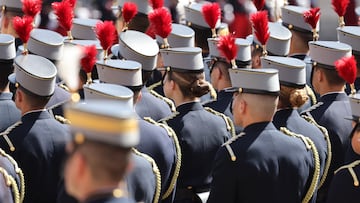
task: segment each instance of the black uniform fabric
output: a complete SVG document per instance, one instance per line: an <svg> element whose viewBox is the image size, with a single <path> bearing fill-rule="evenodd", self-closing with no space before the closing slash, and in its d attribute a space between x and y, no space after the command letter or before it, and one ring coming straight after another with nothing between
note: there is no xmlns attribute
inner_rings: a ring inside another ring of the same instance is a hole
<svg viewBox="0 0 360 203"><path fill-rule="evenodd" d="M334 171L338 168L343 164L346 152L350 143L349 136L351 132L352 128L351 121L345 119L343 118L351 117L352 113L348 97L345 93L329 93L320 97L318 103L309 109L302 113L306 114L304 115L312 116L317 123L327 129L329 134L332 150L332 159L330 167L327 178L324 184L320 189L318 193L318 201L325 202L328 187L333 176Z"/></svg>
<svg viewBox="0 0 360 203"><path fill-rule="evenodd" d="M355 180L354 179L351 175L348 168L344 168L346 169L342 169L335 174L332 180L329 190L327 201L327 203L339 203L343 202L350 203L358 203L360 199L360 187L359 185L355 186L354 184ZM351 169L353 169L358 180L359 180L360 176L360 164L357 164L356 166Z"/></svg>
<svg viewBox="0 0 360 203"><path fill-rule="evenodd" d="M164 101L156 97L149 92L146 87L143 87L141 91L142 95L142 97L140 101L136 104L135 108L137 113L141 118L148 117L152 118L153 120L157 121L168 116L172 113L170 108L168 104Z"/></svg>
<svg viewBox="0 0 360 203"><path fill-rule="evenodd" d="M182 153L182 162L180 172L177 183L177 188L181 189L191 187L195 190L197 188L208 189L212 179L211 176L211 169L214 158L217 151L224 142L228 139L230 135L227 130L225 122L220 116L217 116L205 110L199 102L188 102L190 103L185 103L177 107L177 115L167 120L167 124L175 131L179 141Z"/></svg>
<svg viewBox="0 0 360 203"><path fill-rule="evenodd" d="M69 137L69 131L68 127L59 123L46 111L39 110L26 113L21 119L22 123L11 131L8 136L15 148L15 152L11 152L7 143L2 136L0 140L0 147L3 149L17 161L25 176L25 198L24 203L43 203L56 202L57 192L60 181L60 173L61 167L65 154L65 144Z"/></svg>
<svg viewBox="0 0 360 203"><path fill-rule="evenodd" d="M68 102L71 101L71 94L57 85L55 87L54 93L51 97L49 101L46 106L47 109L54 115L64 116L63 109L63 105Z"/></svg>
<svg viewBox="0 0 360 203"><path fill-rule="evenodd" d="M216 156L213 171L213 180L208 203L216 203L220 202L233 203L237 202L252 203L274 202L279 203L301 202L306 192L306 187L313 170L312 165L313 161L310 153L308 153L302 141L288 136L278 131L272 123L268 122L261 122L252 124L244 128L244 135L235 139L230 140L226 145L230 145L236 157L236 161L232 161L226 146L221 147Z"/></svg>
<svg viewBox="0 0 360 203"><path fill-rule="evenodd" d="M127 184L129 197L133 199L137 202L152 203L154 197L156 186L156 178L153 172L152 164L143 157L136 154L132 154L133 170L125 177Z"/></svg>
<svg viewBox="0 0 360 203"><path fill-rule="evenodd" d="M136 202L132 199L125 197L114 197L112 192L110 192L108 193L98 194L91 197L84 201L84 203L134 203Z"/></svg>
<svg viewBox="0 0 360 203"><path fill-rule="evenodd" d="M231 92L227 92L224 90L223 90L217 93L217 100L206 103L203 106L212 108L213 109L219 112L224 114L229 117L232 121L234 121L232 111L231 112L233 97L233 93ZM239 134L242 130L243 129L239 126L235 126L235 130L236 134Z"/></svg>
<svg viewBox="0 0 360 203"><path fill-rule="evenodd" d="M175 145L173 141L170 137L165 129L150 123L141 119L139 119L140 138L140 142L136 148L141 152L146 154L153 158L157 165L160 171L161 175L161 185L162 189L161 195L165 192L164 190L168 188L170 184L171 178L174 174L172 174L172 170L176 163L176 152Z"/></svg>
<svg viewBox="0 0 360 203"><path fill-rule="evenodd" d="M21 119L21 114L19 110L17 108L15 104L12 100L13 93L8 93L2 92L4 93L0 93L0 132L2 132L8 128L11 125L15 123Z"/></svg>
<svg viewBox="0 0 360 203"><path fill-rule="evenodd" d="M323 175L325 163L327 159L328 154L327 153L327 144L323 134L321 130L301 117L297 111L293 109L281 109L276 112L273 119L273 123L278 130L281 127L285 127L291 131L295 133L300 134L311 139L314 143L319 154L320 162L320 177Z"/></svg>

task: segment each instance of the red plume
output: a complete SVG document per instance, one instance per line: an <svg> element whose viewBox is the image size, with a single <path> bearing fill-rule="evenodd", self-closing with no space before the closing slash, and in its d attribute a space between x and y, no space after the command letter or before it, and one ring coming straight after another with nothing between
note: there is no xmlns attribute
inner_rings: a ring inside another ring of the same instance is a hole
<svg viewBox="0 0 360 203"><path fill-rule="evenodd" d="M263 10L265 4L265 0L253 0L253 4L254 4L258 11Z"/></svg>
<svg viewBox="0 0 360 203"><path fill-rule="evenodd" d="M221 36L217 45L217 47L220 52L229 62L234 59L236 58L237 52L237 47L235 43L235 39L232 34L227 34L229 35Z"/></svg>
<svg viewBox="0 0 360 203"><path fill-rule="evenodd" d="M306 23L307 23L313 28L311 29L316 29L318 22L320 18L320 8L313 8L308 10L303 13L303 17Z"/></svg>
<svg viewBox="0 0 360 203"><path fill-rule="evenodd" d="M95 64L97 59L96 58L97 52L95 44L90 46L85 46L84 49L83 54L84 52L84 56L81 60L81 66L83 70L87 73L91 73Z"/></svg>
<svg viewBox="0 0 360 203"><path fill-rule="evenodd" d="M350 56L352 57L344 57L336 61L335 64L336 69L340 77L344 79L347 83L351 84L354 83L357 75L357 65L354 56Z"/></svg>
<svg viewBox="0 0 360 203"><path fill-rule="evenodd" d="M156 34L154 29L152 25L150 23L150 27L149 25L145 33L146 34L152 38L155 39L156 38Z"/></svg>
<svg viewBox="0 0 360 203"><path fill-rule="evenodd" d="M122 8L122 15L124 19L125 22L128 23L130 22L132 18L136 15L138 11L137 9L137 5L135 3L131 2L125 2Z"/></svg>
<svg viewBox="0 0 360 203"><path fill-rule="evenodd" d="M155 9L160 8L164 6L164 0L149 0L149 2L153 9Z"/></svg>
<svg viewBox="0 0 360 203"><path fill-rule="evenodd" d="M172 22L171 15L168 10L164 7L162 7L152 11L152 12L148 14L148 16L151 26L153 26L154 30L156 34L163 38L167 38L170 33L171 33L172 29Z"/></svg>
<svg viewBox="0 0 360 203"><path fill-rule="evenodd" d="M54 11L57 16L57 19L61 27L63 27L66 31L70 31L72 27L72 22L74 17L74 13L73 8L70 2L68 1L64 1L60 2L56 2L52 3L52 7Z"/></svg>
<svg viewBox="0 0 360 203"><path fill-rule="evenodd" d="M348 5L350 1L351 0L332 0L332 4L335 11L338 15L339 17L344 16Z"/></svg>
<svg viewBox="0 0 360 203"><path fill-rule="evenodd" d="M41 10L42 6L42 0L21 0L21 1L23 4L22 10L24 13L26 15L30 16L34 18Z"/></svg>
<svg viewBox="0 0 360 203"><path fill-rule="evenodd" d="M98 22L96 25L95 31L97 36L104 51L107 51L117 40L117 34L116 29L112 21L106 21L104 22Z"/></svg>
<svg viewBox="0 0 360 203"><path fill-rule="evenodd" d="M220 18L221 16L221 11L220 7L218 3L209 3L202 6L202 14L205 20L210 27L211 29L215 29L216 24Z"/></svg>
<svg viewBox="0 0 360 203"><path fill-rule="evenodd" d="M30 37L30 32L32 31L33 27L33 18L30 16L23 16L22 18L18 16L17 16L13 18L13 27L16 32L23 43L27 43Z"/></svg>
<svg viewBox="0 0 360 203"><path fill-rule="evenodd" d="M267 11L259 11L251 15L251 21L253 25L255 36L256 34L256 37L261 44L262 45L266 45L267 42L270 36L270 34L268 24L268 15Z"/></svg>

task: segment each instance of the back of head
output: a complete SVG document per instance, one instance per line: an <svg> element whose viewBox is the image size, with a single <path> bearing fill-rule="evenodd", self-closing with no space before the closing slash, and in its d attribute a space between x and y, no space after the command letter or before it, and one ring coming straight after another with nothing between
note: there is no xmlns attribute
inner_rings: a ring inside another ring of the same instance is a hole
<svg viewBox="0 0 360 203"><path fill-rule="evenodd" d="M168 80L171 80L175 81L178 85L182 93L185 98L193 98L200 97L206 94L210 91L209 83L205 81L205 76L203 72L197 73L183 73L179 72L169 71L168 76Z"/></svg>

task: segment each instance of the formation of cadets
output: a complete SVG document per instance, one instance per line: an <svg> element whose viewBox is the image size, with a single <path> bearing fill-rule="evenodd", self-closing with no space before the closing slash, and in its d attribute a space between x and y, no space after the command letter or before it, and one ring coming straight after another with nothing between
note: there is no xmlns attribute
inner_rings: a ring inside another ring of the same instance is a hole
<svg viewBox="0 0 360 203"><path fill-rule="evenodd" d="M75 17L76 0L63 0L52 3L51 8L58 21L58 31L37 28L42 0L1 0L0 71L0 202L9 203L74 203L78 202L89 203L141 202L150 203L183 203L282 202L286 203L305 202L327 203L360 201L360 99L357 66L360 61L360 26L347 26L343 19L350 0L331 0L332 5L339 18L337 31L338 41L319 41L320 9L284 4L281 8L281 18L276 22L269 22L273 15L264 10L265 1L253 0L258 11L248 16L244 23L238 22L235 30L246 34L247 22L252 24L252 34L243 39L230 34L226 23L221 22L222 12L219 3L189 1L178 15L183 16L185 24L174 23L174 8L166 9L162 0L118 0L111 9L118 14L116 22Z"/></svg>

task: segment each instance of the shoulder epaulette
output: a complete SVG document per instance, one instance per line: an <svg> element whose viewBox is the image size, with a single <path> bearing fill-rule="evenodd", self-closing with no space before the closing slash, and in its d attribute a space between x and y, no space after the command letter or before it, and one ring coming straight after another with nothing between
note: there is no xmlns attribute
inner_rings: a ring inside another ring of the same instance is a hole
<svg viewBox="0 0 360 203"><path fill-rule="evenodd" d="M5 140L9 146L11 152L12 150L12 152L15 151L15 147L12 143L8 136L8 135L10 132L21 124L23 123L20 121L19 121L10 126L4 131L0 133L0 136L4 137Z"/></svg>
<svg viewBox="0 0 360 203"><path fill-rule="evenodd" d="M161 95L155 91L153 90L149 90L150 94L151 94L157 98L158 98L164 101L170 108L172 112L175 112L176 110L175 103L174 105L173 101L168 98Z"/></svg>
<svg viewBox="0 0 360 203"><path fill-rule="evenodd" d="M54 118L58 121L63 124L71 124L70 120L67 119L62 116L58 115L55 115Z"/></svg>
<svg viewBox="0 0 360 203"><path fill-rule="evenodd" d="M175 117L180 113L176 111L174 112L170 115L167 117L163 118L158 121L160 123L165 123L166 125L166 121L170 120Z"/></svg>
<svg viewBox="0 0 360 203"><path fill-rule="evenodd" d="M11 187L12 193L13 191L14 201L16 203L20 203L20 194L15 178L8 174L8 173L4 168L0 167L0 174L2 174L4 178L5 182L5 184L7 187Z"/></svg>
<svg viewBox="0 0 360 203"><path fill-rule="evenodd" d="M231 134L231 137L234 137L236 135L235 130L235 129L234 125L232 121L229 117L224 114L217 111L209 107L204 107L204 109L211 113L221 117L225 121L227 129Z"/></svg>
<svg viewBox="0 0 360 203"><path fill-rule="evenodd" d="M358 165L360 165L360 160L357 160L347 165L345 165L341 167L334 172L335 174L339 172L339 171L344 169L348 169L349 172L352 177L354 182L353 183L355 187L358 187L359 185L359 180L356 173L355 172L353 168L357 166Z"/></svg>
<svg viewBox="0 0 360 203"><path fill-rule="evenodd" d="M310 123L314 125L323 133L327 146L327 156L324 168L324 171L319 183L318 188L319 189L322 187L327 177L329 170L332 158L332 149L330 139L328 132L326 128L320 125L316 122L312 116L302 115L300 116Z"/></svg>
<svg viewBox="0 0 360 203"><path fill-rule="evenodd" d="M210 97L214 100L217 100L217 93L215 89L214 88L211 83L208 82L209 88Z"/></svg>
<svg viewBox="0 0 360 203"><path fill-rule="evenodd" d="M304 113L310 112L316 109L322 105L323 105L323 102L319 102L315 104L309 108L305 110L304 109Z"/></svg>
<svg viewBox="0 0 360 203"><path fill-rule="evenodd" d="M13 165L15 173L19 176L20 185L17 185L17 190L19 194L19 202L23 202L25 193L25 181L23 172L19 167L16 161L9 155L3 150L0 147L0 155L4 157L9 160L9 162ZM14 193L14 197L16 197L15 192Z"/></svg>
<svg viewBox="0 0 360 203"><path fill-rule="evenodd" d="M176 134L174 130L170 127L167 125L163 123L160 123L155 121L149 117L146 117L143 119L153 124L163 128L165 129L170 137L173 141L175 146L176 154L176 162L174 171L169 186L170 187L166 189L162 197L162 199L165 199L170 196L174 189L176 185L177 178L178 178L181 166L182 156L180 145ZM162 121L164 122L166 123L166 121Z"/></svg>
<svg viewBox="0 0 360 203"><path fill-rule="evenodd" d="M162 82L160 81L158 82L157 82L153 84L146 88L150 91L153 90L157 87L160 86L161 86Z"/></svg>
<svg viewBox="0 0 360 203"><path fill-rule="evenodd" d="M58 84L59 87L69 92L70 92L70 90L65 84L61 83L62 84Z"/></svg>
<svg viewBox="0 0 360 203"><path fill-rule="evenodd" d="M307 203L310 201L314 194L317 189L318 181L319 183L320 173L320 160L318 152L315 145L311 139L300 134L295 133L291 131L285 127L280 127L280 131L289 136L301 139L304 143L307 149L312 151L314 162L314 172L312 178L311 184L303 200L302 201L303 203Z"/></svg>
<svg viewBox="0 0 360 203"><path fill-rule="evenodd" d="M307 93L307 94L311 100L312 104L316 104L317 103L317 99L314 92L313 91L307 84L305 87L305 89Z"/></svg>
<svg viewBox="0 0 360 203"><path fill-rule="evenodd" d="M231 138L221 146L225 146L225 147L229 153L230 157L231 157L231 161L234 161L232 162L236 161L236 157L230 145L231 144L239 138L245 135L244 131L243 133L242 131L241 133Z"/></svg>
<svg viewBox="0 0 360 203"><path fill-rule="evenodd" d="M135 154L144 158L152 165L152 169L156 179L156 185L155 192L153 200L153 203L157 203L159 202L161 187L161 176L160 171L156 163L153 158L146 154L139 152L137 149L133 148L132 147L132 152Z"/></svg>

